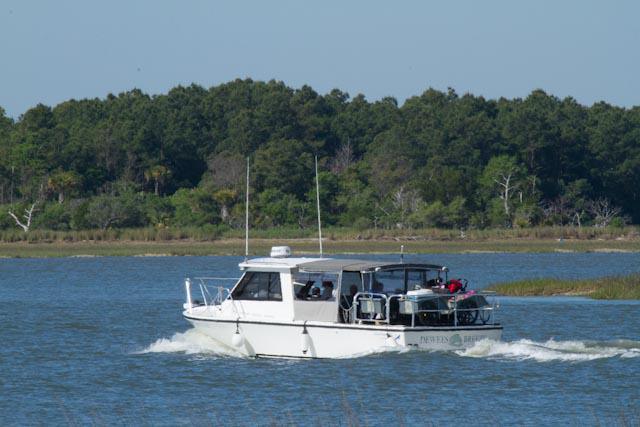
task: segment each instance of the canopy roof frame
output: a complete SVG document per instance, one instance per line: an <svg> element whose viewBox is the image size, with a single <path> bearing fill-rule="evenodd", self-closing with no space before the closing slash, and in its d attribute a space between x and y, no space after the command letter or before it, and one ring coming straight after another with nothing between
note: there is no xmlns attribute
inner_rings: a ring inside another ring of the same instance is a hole
<svg viewBox="0 0 640 427"><path fill-rule="evenodd" d="M403 269L426 270L448 271L447 267L433 264L411 263L393 263L378 261L350 259L323 259L302 263L298 265L299 271L310 273L332 272L343 271L350 272L371 273L379 271Z"/></svg>

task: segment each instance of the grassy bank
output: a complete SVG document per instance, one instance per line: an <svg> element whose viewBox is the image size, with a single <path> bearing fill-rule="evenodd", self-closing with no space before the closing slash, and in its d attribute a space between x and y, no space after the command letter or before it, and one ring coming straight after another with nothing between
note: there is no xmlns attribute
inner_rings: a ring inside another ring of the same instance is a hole
<svg viewBox="0 0 640 427"><path fill-rule="evenodd" d="M549 296L560 295L587 296L594 299L640 299L640 274L633 274L628 276L614 276L595 279L578 280L556 279L533 279L504 283L500 283L490 286L487 290L492 290L504 295L517 296Z"/></svg>
<svg viewBox="0 0 640 427"><path fill-rule="evenodd" d="M346 227L327 227L323 229L323 236L330 241L334 240L341 241L360 240L447 241L477 242L509 240L515 239L538 240L613 240L640 241L640 227L630 226L625 227L540 227L507 229L459 230L430 228L416 229L361 229ZM184 240L213 242L223 239L244 239L244 230L218 226L208 225L200 227L142 228L122 229L62 231L34 229L27 233L19 229L0 230L0 243L10 243L25 242L34 243L104 241L167 242ZM316 228L291 228L275 227L267 229L251 229L251 238L264 239L314 239L318 233Z"/></svg>
<svg viewBox="0 0 640 427"><path fill-rule="evenodd" d="M465 231L440 229L390 230L365 230L329 227L323 230L325 253L398 253L403 244L407 253L524 252L621 252L640 251L640 229L636 227L614 228L541 227L526 229L498 229ZM0 232L0 257L124 256L147 255L244 255L244 230L206 226L186 228L147 228L68 231L34 230L27 233L17 230L7 230ZM250 250L252 255L266 255L272 245L289 245L297 254L312 254L317 252L316 229L273 228L262 230L251 230Z"/></svg>
<svg viewBox="0 0 640 427"><path fill-rule="evenodd" d="M468 239L448 240L417 240L402 238L386 238L382 239L361 239L351 240L325 239L323 245L326 254L346 253L399 253L402 244L407 254L428 253L482 253L501 252L524 253L561 252L621 252L640 251L640 239L608 240L567 240L559 241L555 239L493 239L473 241ZM55 257L78 256L124 256L147 255L244 255L244 240L237 238L222 238L210 241L190 239L163 241L107 240L23 242L0 243L0 257ZM250 242L250 255L267 255L271 246L282 245L289 245L295 254L316 254L318 250L317 240L310 238L281 239L259 238L252 238Z"/></svg>

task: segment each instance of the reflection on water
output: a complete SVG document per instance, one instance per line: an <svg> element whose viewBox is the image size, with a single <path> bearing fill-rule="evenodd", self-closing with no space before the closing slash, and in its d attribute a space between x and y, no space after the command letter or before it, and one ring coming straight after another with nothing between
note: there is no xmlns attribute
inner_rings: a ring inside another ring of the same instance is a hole
<svg viewBox="0 0 640 427"><path fill-rule="evenodd" d="M469 349L452 352L403 351L336 360L295 361L242 359L194 330L180 317L184 276L237 276L238 257L178 257L174 258L104 258L40 260L0 260L0 388L0 419L5 424L36 424L60 419L65 424L321 424L492 424L623 424L622 415L631 424L639 421L640 390L636 380L640 367L640 302L631 301L594 301L583 298L502 298L499 319L505 326L502 342L482 341ZM439 254L405 257L405 261L426 261L448 265L454 277L467 277L476 289L493 282L528 277L591 277L640 271L640 254ZM394 256L362 256L395 260Z"/></svg>

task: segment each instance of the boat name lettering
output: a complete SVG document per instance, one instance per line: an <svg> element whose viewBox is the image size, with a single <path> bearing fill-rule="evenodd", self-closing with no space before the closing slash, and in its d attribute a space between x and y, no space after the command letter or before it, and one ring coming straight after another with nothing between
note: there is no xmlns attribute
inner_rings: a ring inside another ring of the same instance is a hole
<svg viewBox="0 0 640 427"><path fill-rule="evenodd" d="M488 338L484 335L475 335L471 336L465 336L463 337L463 341L465 344L470 343L475 343L482 340Z"/></svg>
<svg viewBox="0 0 640 427"><path fill-rule="evenodd" d="M465 335L461 336L457 334L452 335L454 336L420 336L420 344L450 344L454 346L459 346L465 344L472 344L487 338L485 335Z"/></svg>
<svg viewBox="0 0 640 427"><path fill-rule="evenodd" d="M423 344L448 344L449 342L449 337L447 336L421 336L420 339L420 343Z"/></svg>

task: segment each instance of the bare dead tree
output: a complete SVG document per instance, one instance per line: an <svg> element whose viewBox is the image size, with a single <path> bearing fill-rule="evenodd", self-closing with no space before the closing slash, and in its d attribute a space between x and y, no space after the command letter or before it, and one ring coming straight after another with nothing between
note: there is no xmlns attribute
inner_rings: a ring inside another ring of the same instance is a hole
<svg viewBox="0 0 640 427"><path fill-rule="evenodd" d="M104 220L100 225L100 229L103 231L107 230L111 225L122 219L118 216L113 215L115 216L110 216L104 219Z"/></svg>
<svg viewBox="0 0 640 427"><path fill-rule="evenodd" d="M407 191L404 186L401 186L392 194L391 201L394 210L400 214L400 223L398 224L399 228L403 228L405 226L406 218L409 214L417 210L420 199L415 191Z"/></svg>
<svg viewBox="0 0 640 427"><path fill-rule="evenodd" d="M601 198L596 200L588 202L587 207L588 211L593 215L596 227L605 227L609 225L612 220L620 214L621 209L613 206L609 200L604 198Z"/></svg>
<svg viewBox="0 0 640 427"><path fill-rule="evenodd" d="M392 212L391 212L387 209L385 209L384 205L376 201L374 209L377 211L379 211L383 214L382 217L378 215L374 216L374 229L378 230L377 229L378 225L383 218L391 218L392 216ZM388 223L386 220L383 224L382 228L385 228L384 224L385 222L388 226Z"/></svg>
<svg viewBox="0 0 640 427"><path fill-rule="evenodd" d="M584 210L580 209L575 209L574 212L572 219L572 225L577 225L579 229L580 227L581 229L582 221L582 217L584 216L585 212Z"/></svg>
<svg viewBox="0 0 640 427"><path fill-rule="evenodd" d="M330 171L334 174L340 174L350 167L354 160L353 155L353 150L350 141L347 141L347 143L340 146L336 153L335 157L331 161L329 167Z"/></svg>
<svg viewBox="0 0 640 427"><path fill-rule="evenodd" d="M501 187L499 193L499 197L503 202L505 213L507 217L510 217L510 210L509 201L512 196L515 189L518 188L518 184L514 183L514 171L509 171L506 173L501 173L499 179L494 178L494 182L495 182Z"/></svg>
<svg viewBox="0 0 640 427"><path fill-rule="evenodd" d="M543 215L547 223L555 224L560 223L557 225L563 226L570 212L570 206L569 199L564 196L560 196L552 200L545 201L542 206Z"/></svg>
<svg viewBox="0 0 640 427"><path fill-rule="evenodd" d="M29 209L25 209L25 213L24 213L23 217L26 221L24 224L13 212L9 211L8 213L15 221L18 226L22 228L26 234L29 230L32 222L33 214L35 210L36 203L33 203Z"/></svg>
<svg viewBox="0 0 640 427"><path fill-rule="evenodd" d="M296 218L299 228L302 229L306 228L307 208L306 204L293 204L292 207L290 203L289 209L291 209Z"/></svg>
<svg viewBox="0 0 640 427"><path fill-rule="evenodd" d="M538 180L538 178L534 175L533 175L528 178L528 181L530 181L531 188L530 190L530 194L534 197L537 191L536 189Z"/></svg>

